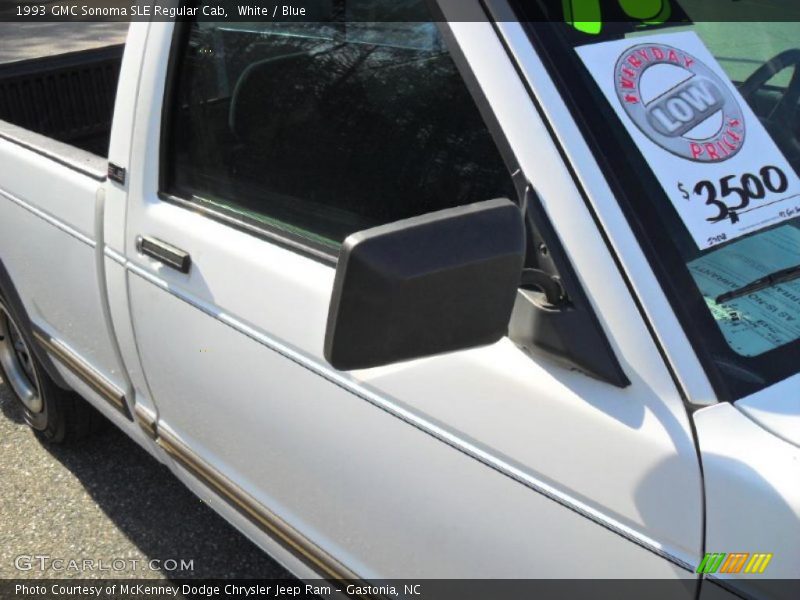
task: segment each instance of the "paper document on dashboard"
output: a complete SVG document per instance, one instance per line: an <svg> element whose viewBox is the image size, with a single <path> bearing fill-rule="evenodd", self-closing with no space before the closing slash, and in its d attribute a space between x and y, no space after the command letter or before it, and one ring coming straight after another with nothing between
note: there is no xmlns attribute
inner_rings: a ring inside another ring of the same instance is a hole
<svg viewBox="0 0 800 600"><path fill-rule="evenodd" d="M689 269L727 341L735 351L744 356L755 356L778 347L800 337L800 279L785 283L720 304L713 300L721 294L733 290L776 271L800 264L800 229L790 225L784 225L723 247L689 263Z"/></svg>

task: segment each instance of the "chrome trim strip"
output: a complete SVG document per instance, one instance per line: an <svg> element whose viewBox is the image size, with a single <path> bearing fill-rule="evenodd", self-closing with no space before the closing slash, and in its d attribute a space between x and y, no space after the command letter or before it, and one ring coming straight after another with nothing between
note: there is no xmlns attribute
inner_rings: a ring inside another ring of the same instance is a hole
<svg viewBox="0 0 800 600"><path fill-rule="evenodd" d="M156 417L137 403L134 407L134 412L135 420L148 437L152 440L156 441L158 436L157 420Z"/></svg>
<svg viewBox="0 0 800 600"><path fill-rule="evenodd" d="M691 557L682 558L665 549L654 539L610 517L536 477L521 468L499 458L417 413L365 387L348 376L307 356L283 343L241 322L234 317L221 311L218 307L210 306L182 290L170 286L164 281L128 260L124 260L124 265L129 271L256 342L270 349L307 370L427 434L583 517L674 564L690 572L695 572ZM116 260L117 253L107 249L106 254Z"/></svg>
<svg viewBox="0 0 800 600"><path fill-rule="evenodd" d="M104 251L104 255L124 267L128 265L128 260L121 254L115 250L108 246L105 246Z"/></svg>
<svg viewBox="0 0 800 600"><path fill-rule="evenodd" d="M68 225L55 217L2 189L0 189L0 195L60 230L76 239L93 248L97 247L95 241L86 235Z"/></svg>
<svg viewBox="0 0 800 600"><path fill-rule="evenodd" d="M270 228L266 225L257 225L235 217L220 210L215 209L203 203L203 200L193 201L171 194L159 193L159 198L164 201L199 214L216 221L268 241L288 248L330 265L336 265L337 257L331 252L316 248L309 244L294 239L288 235L282 234L279 230Z"/></svg>
<svg viewBox="0 0 800 600"><path fill-rule="evenodd" d="M174 460L198 479L206 484L229 504L260 529L269 535L295 556L326 579L333 581L341 580L360 581L358 576L283 520L193 453L176 435L159 426L157 443Z"/></svg>
<svg viewBox="0 0 800 600"><path fill-rule="evenodd" d="M53 356L129 420L133 420L128 408L124 392L106 378L83 359L64 343L52 337L37 326L33 324L33 335L36 340L47 352Z"/></svg>

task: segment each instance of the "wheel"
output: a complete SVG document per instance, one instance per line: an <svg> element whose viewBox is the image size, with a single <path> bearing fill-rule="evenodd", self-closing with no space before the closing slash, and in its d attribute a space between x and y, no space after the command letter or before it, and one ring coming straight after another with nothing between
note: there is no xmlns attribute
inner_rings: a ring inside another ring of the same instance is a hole
<svg viewBox="0 0 800 600"><path fill-rule="evenodd" d="M60 389L31 350L31 336L16 322L0 296L0 374L22 407L25 420L41 439L50 442L59 443L77 440L101 428L104 423L103 417L89 404L73 392Z"/></svg>

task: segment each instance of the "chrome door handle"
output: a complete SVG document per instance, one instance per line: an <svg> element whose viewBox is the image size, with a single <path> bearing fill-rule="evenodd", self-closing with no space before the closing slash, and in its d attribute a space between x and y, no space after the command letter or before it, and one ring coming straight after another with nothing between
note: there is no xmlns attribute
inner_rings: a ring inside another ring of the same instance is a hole
<svg viewBox="0 0 800 600"><path fill-rule="evenodd" d="M190 254L172 245L158 239L147 236L138 236L136 240L136 248L139 253L150 257L182 273L189 273L191 265L191 259Z"/></svg>

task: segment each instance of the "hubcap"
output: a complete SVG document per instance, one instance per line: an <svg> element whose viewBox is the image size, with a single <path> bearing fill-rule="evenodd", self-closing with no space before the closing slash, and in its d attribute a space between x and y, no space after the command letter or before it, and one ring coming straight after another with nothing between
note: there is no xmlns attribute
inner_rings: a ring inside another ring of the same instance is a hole
<svg viewBox="0 0 800 600"><path fill-rule="evenodd" d="M8 379L8 383L28 410L33 413L38 413L42 411L43 404L39 390L32 355L18 328L11 319L4 305L0 303L0 363Z"/></svg>

